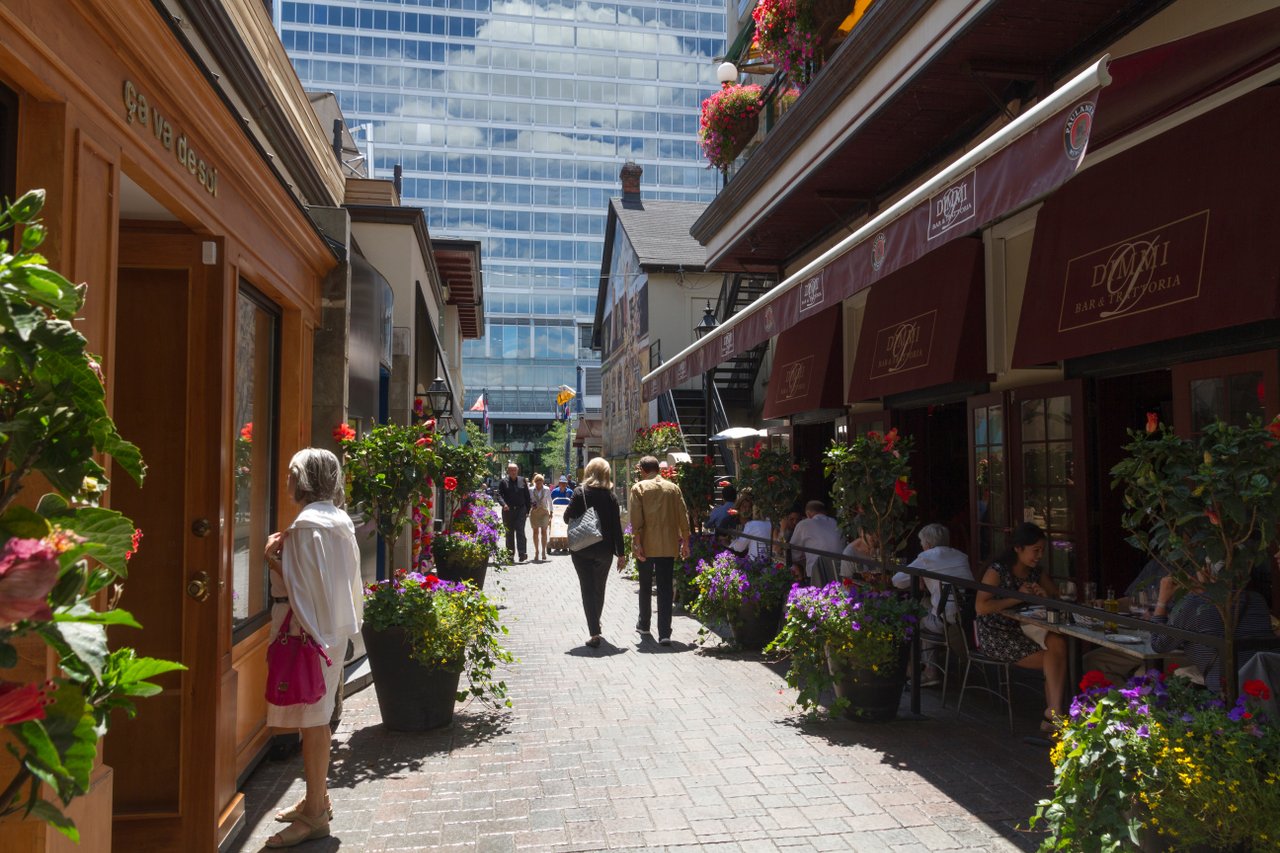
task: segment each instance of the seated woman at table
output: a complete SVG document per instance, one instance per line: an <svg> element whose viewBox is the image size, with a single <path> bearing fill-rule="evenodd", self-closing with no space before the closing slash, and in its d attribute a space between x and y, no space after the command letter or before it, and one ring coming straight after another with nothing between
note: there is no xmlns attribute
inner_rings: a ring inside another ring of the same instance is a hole
<svg viewBox="0 0 1280 853"><path fill-rule="evenodd" d="M1195 587L1180 599L1170 612L1177 586L1172 577L1165 576L1160 583L1160 592L1151 621L1180 629L1222 637L1226 631L1218 608L1200 586ZM1163 653L1181 649L1190 664L1195 668L1190 674L1195 681L1198 673L1206 688L1216 692L1222 690L1222 665L1218 651L1211 647L1153 632L1151 642L1152 651ZM1267 601L1257 592L1247 588L1236 604L1236 640L1274 638ZM1196 578L1201 585L1212 580L1212 570L1205 569ZM1248 659L1242 656L1238 663L1242 666Z"/></svg>
<svg viewBox="0 0 1280 853"><path fill-rule="evenodd" d="M1000 597L988 591L978 591L975 602L978 645L985 655L1028 669L1042 669L1045 677L1046 710L1041 730L1053 731L1053 717L1063 711L1065 674L1067 667L1067 643L1061 634L1047 633L1044 649L1023 632L1020 624L1000 612L1025 604L1021 599ZM1011 550L990 562L981 583L1045 597L1057 597L1058 591L1051 577L1041 571L1039 564L1044 554L1046 538L1042 528L1025 521L1013 530Z"/></svg>
<svg viewBox="0 0 1280 853"><path fill-rule="evenodd" d="M772 524L770 520L762 517L755 509L754 502L749 490L744 490L731 512L736 511L738 518L742 525L739 537L733 540L729 547L737 554L757 558L769 557L773 549L771 542L772 532ZM757 538L749 539L748 536Z"/></svg>

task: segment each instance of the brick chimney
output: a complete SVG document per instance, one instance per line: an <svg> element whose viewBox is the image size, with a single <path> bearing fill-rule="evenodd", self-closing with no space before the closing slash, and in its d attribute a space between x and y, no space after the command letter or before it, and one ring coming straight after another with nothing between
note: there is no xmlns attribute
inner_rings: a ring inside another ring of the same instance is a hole
<svg viewBox="0 0 1280 853"><path fill-rule="evenodd" d="M622 186L622 202L641 202L640 178L643 172L642 168L632 161L627 161L622 168L620 174Z"/></svg>

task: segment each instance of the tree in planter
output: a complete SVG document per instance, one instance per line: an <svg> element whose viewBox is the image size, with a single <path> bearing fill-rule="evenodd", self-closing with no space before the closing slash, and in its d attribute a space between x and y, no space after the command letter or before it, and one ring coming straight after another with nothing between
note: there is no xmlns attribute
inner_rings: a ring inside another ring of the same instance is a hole
<svg viewBox="0 0 1280 853"><path fill-rule="evenodd" d="M452 444L440 443L436 445L440 461L440 473L443 478L452 478L452 488L445 488L446 511L444 515L445 531L451 530L456 512L469 500L470 496L483 490L485 478L489 472L494 449L488 444L485 434L474 425L469 422L466 426L467 438L466 443Z"/></svg>
<svg viewBox="0 0 1280 853"><path fill-rule="evenodd" d="M373 519L377 533L387 541L388 554L394 556L396 543L423 498L431 494L434 478L440 473L441 461L436 449L435 423L405 426L390 423L379 426L362 438L352 437L339 442L344 452L349 491L348 498L352 506Z"/></svg>
<svg viewBox="0 0 1280 853"><path fill-rule="evenodd" d="M1180 438L1150 413L1146 431L1130 430L1130 442L1123 448L1130 456L1112 468L1113 488L1121 487L1125 509L1120 522L1131 534L1126 541L1158 561L1181 590L1200 589L1213 603L1221 616L1226 644L1225 660L1234 660L1236 628L1242 597L1254 567L1271 559L1280 520L1280 489L1275 478L1280 470L1280 417L1265 426L1255 418L1242 428L1219 422L1208 425L1193 439ZM1229 702L1237 698L1235 667L1223 666ZM1216 572L1205 572L1206 566L1217 566Z"/></svg>
<svg viewBox="0 0 1280 853"><path fill-rule="evenodd" d="M799 500L801 492L800 475L805 466L794 461L789 450L779 447L770 447L758 442L747 454L735 482L740 494L750 489L754 501L757 515L770 521L776 530L782 519Z"/></svg>
<svg viewBox="0 0 1280 853"><path fill-rule="evenodd" d="M141 485L145 469L137 448L122 438L107 413L101 372L72 321L83 304L85 292L48 267L37 251L46 232L35 220L44 203L44 192L36 189L0 211L0 232L21 225L20 244L11 254L8 242L0 239L0 542L0 722L15 741L7 748L18 764L12 779L0 779L0 816L35 815L78 842L78 830L53 802L43 799L42 783L64 807L88 791L99 738L107 732L114 709L134 714L134 700L161 692L149 679L182 668L181 664L138 656L131 648L108 649L106 626L140 627L128 612L115 607L118 591L105 602L101 599L127 577L127 564L142 536L122 514L97 506L109 483L94 454L110 454L115 464ZM16 682L4 676L19 663L15 640L36 635L59 656L59 676L41 684ZM31 474L38 474L54 489L32 509L15 502Z"/></svg>
<svg viewBox="0 0 1280 853"><path fill-rule="evenodd" d="M883 571L887 571L893 558L906 543L914 524L910 509L915 503L916 492L909 486L911 438L900 437L895 427L882 437L874 431L858 436L849 444L833 442L824 456L824 471L833 481L832 494L837 521L847 537L863 536L876 546L876 558Z"/></svg>
<svg viewBox="0 0 1280 853"><path fill-rule="evenodd" d="M675 466L674 479L680 488L688 511L691 530L700 530L710 512L719 479L712 456L705 456L701 460L695 459Z"/></svg>

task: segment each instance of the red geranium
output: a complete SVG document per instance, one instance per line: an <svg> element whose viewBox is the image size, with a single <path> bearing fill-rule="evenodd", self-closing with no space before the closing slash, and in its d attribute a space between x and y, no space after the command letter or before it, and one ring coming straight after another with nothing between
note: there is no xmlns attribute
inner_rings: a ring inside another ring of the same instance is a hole
<svg viewBox="0 0 1280 853"><path fill-rule="evenodd" d="M453 491L457 488L458 482L456 478L451 476L446 476L444 479L444 488L448 491Z"/></svg>
<svg viewBox="0 0 1280 853"><path fill-rule="evenodd" d="M1157 412L1147 412L1146 417L1147 418L1145 430L1147 434L1153 434L1159 429L1159 420Z"/></svg>
<svg viewBox="0 0 1280 853"><path fill-rule="evenodd" d="M1081 691L1086 692L1096 689L1104 689L1111 688L1113 685L1100 670L1090 670L1084 674L1079 685Z"/></svg>
<svg viewBox="0 0 1280 853"><path fill-rule="evenodd" d="M424 582L428 587L433 587L439 583L440 581L439 577L433 573L425 575Z"/></svg>
<svg viewBox="0 0 1280 853"><path fill-rule="evenodd" d="M356 432L345 422L339 424L332 432L334 440L340 444L356 439Z"/></svg>
<svg viewBox="0 0 1280 853"><path fill-rule="evenodd" d="M1244 682L1241 688L1244 694L1263 701L1269 701L1271 697L1271 692L1265 682L1257 679L1252 679Z"/></svg>

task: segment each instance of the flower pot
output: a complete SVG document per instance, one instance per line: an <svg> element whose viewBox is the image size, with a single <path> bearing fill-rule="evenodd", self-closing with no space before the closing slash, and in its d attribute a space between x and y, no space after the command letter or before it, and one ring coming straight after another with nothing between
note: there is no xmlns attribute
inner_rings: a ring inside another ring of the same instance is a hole
<svg viewBox="0 0 1280 853"><path fill-rule="evenodd" d="M785 602L780 601L773 607L762 608L757 601L744 601L736 617L730 621L734 642L742 648L754 651L761 651L777 634Z"/></svg>
<svg viewBox="0 0 1280 853"><path fill-rule="evenodd" d="M838 698L849 700L849 706L845 713L847 718L873 722L886 722L896 718L906 682L906 674L910 647L904 643L901 648L896 666L882 667L879 672L866 669L855 669L846 662L837 658L828 650L828 665L835 680L835 692Z"/></svg>
<svg viewBox="0 0 1280 853"><path fill-rule="evenodd" d="M452 722L461 672L426 668L411 658L408 640L402 627L374 630L366 626L362 631L382 720L387 729L398 731L424 731L445 726Z"/></svg>
<svg viewBox="0 0 1280 853"><path fill-rule="evenodd" d="M478 589L483 589L487 572L488 561L478 564L463 562L455 563L446 559L436 558L434 564L435 572L440 579L457 582L469 581Z"/></svg>

